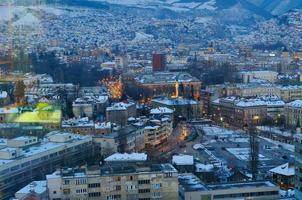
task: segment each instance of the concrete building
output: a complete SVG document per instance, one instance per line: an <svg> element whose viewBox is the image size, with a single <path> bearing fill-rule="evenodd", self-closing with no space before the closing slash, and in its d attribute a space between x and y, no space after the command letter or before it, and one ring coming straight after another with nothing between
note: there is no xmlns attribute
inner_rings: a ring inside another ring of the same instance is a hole
<svg viewBox="0 0 302 200"><path fill-rule="evenodd" d="M174 110L164 107L157 107L159 108L154 108L150 110L150 115L156 118L164 116L169 118L173 120L173 116Z"/></svg>
<svg viewBox="0 0 302 200"><path fill-rule="evenodd" d="M101 168L96 170L88 169L82 171L78 171L71 169L57 171L47 176L47 182L50 200L63 199L98 199L102 200L115 199L119 199L124 200L131 199L178 199L178 183L177 176L178 174L175 168L170 164L163 164L131 163L125 162L114 164L111 162L110 164L101 166Z"/></svg>
<svg viewBox="0 0 302 200"><path fill-rule="evenodd" d="M269 96L276 96L280 97L281 96L280 92L281 93L279 88L272 84L254 83L250 83L248 84L243 84L227 85L222 87L222 95L225 96L230 96L249 97Z"/></svg>
<svg viewBox="0 0 302 200"><path fill-rule="evenodd" d="M102 114L106 113L105 112L106 107L109 105L108 96L86 96L84 97L78 98L73 102L72 107L73 113L75 117L87 117L92 118L95 116Z"/></svg>
<svg viewBox="0 0 302 200"><path fill-rule="evenodd" d="M66 165L72 166L83 163L92 155L92 138L89 136L81 136L63 132L55 131L49 133L44 139L38 141L36 137L31 137L25 136L7 140L7 144L0 149L0 183L1 199L5 199L14 195L15 192L33 180L40 180L45 174L50 173L58 167Z"/></svg>
<svg viewBox="0 0 302 200"><path fill-rule="evenodd" d="M98 148L101 155L106 157L107 156L117 152L130 152L128 153L141 151L145 148L144 135L144 131L143 127L137 127L133 125L128 125L124 127L121 127L123 128L117 130L113 130L113 132L108 134L98 134L93 137L93 139L95 143Z"/></svg>
<svg viewBox="0 0 302 200"><path fill-rule="evenodd" d="M213 112L214 119L221 122L225 122L237 126L243 126L249 124L260 125L268 116L274 119L283 113L285 103L281 100L277 98L252 98L252 99L233 97L235 96L229 96L231 97L220 98L212 102Z"/></svg>
<svg viewBox="0 0 302 200"><path fill-rule="evenodd" d="M274 200L279 199L279 187L273 183L269 181L251 181L231 183L206 184L203 184L195 175L191 174L181 174L179 177L179 195L181 200L232 200L236 199L251 200Z"/></svg>
<svg viewBox="0 0 302 200"><path fill-rule="evenodd" d="M287 102L288 102L296 100L302 99L302 86L295 85L293 86L286 86L278 87L280 90L280 95L283 100Z"/></svg>
<svg viewBox="0 0 302 200"><path fill-rule="evenodd" d="M268 81L272 83L276 82L278 74L277 72L273 71L246 71L244 72L240 72L239 75L242 80L243 83L249 83L256 79L257 80L264 80Z"/></svg>
<svg viewBox="0 0 302 200"><path fill-rule="evenodd" d="M156 71L164 71L166 67L166 58L165 54L160 54L156 53L152 55L152 65L154 73Z"/></svg>
<svg viewBox="0 0 302 200"><path fill-rule="evenodd" d="M285 108L285 112L286 124L287 126L292 128L296 128L298 122L298 120L301 125L302 123L302 100L296 100L286 104Z"/></svg>
<svg viewBox="0 0 302 200"><path fill-rule="evenodd" d="M173 124L170 118L162 118L158 120L151 120L148 122L146 124L144 128L144 137L145 147L148 148L153 149L157 147L166 142L167 142L168 138L172 133L173 129Z"/></svg>
<svg viewBox="0 0 302 200"><path fill-rule="evenodd" d="M147 95L151 97L158 96L176 96L176 82L179 86L179 96L186 98L193 98L197 101L200 97L200 91L202 84L200 80L186 72L156 72L152 74L144 74L136 77L134 80L135 87L140 89Z"/></svg>
<svg viewBox="0 0 302 200"><path fill-rule="evenodd" d="M125 126L129 117L135 117L136 115L136 104L134 103L128 102L130 103L118 102L120 103L116 103L111 106L106 108L106 120L110 122L114 123L121 126Z"/></svg>
<svg viewBox="0 0 302 200"><path fill-rule="evenodd" d="M88 116L83 118L74 118L62 121L61 129L64 131L73 133L77 134L86 135L105 134L111 133L113 128L115 127L115 125L109 122L107 122L97 123L92 120L89 120Z"/></svg>
<svg viewBox="0 0 302 200"><path fill-rule="evenodd" d="M202 116L202 106L203 106L202 102L188 99L182 98L178 97L180 98L158 98L152 99L152 106L153 108L162 107L166 107L172 110L174 110L174 116L178 117L180 116L184 117L188 119L198 118Z"/></svg>

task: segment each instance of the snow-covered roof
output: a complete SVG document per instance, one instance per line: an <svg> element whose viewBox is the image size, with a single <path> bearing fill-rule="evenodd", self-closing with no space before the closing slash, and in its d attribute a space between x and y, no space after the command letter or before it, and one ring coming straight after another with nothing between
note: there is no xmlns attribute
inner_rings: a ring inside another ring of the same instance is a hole
<svg viewBox="0 0 302 200"><path fill-rule="evenodd" d="M292 107L298 108L302 108L302 100L297 100L293 101L287 104L287 106Z"/></svg>
<svg viewBox="0 0 302 200"><path fill-rule="evenodd" d="M212 164L205 164L197 163L196 165L195 163L196 172L209 172L213 170L214 169L214 165Z"/></svg>
<svg viewBox="0 0 302 200"><path fill-rule="evenodd" d="M17 192L15 193L18 194L30 194L31 192L35 192L37 194L41 194L45 193L47 189L47 185L46 180L42 180L44 181L34 181L24 187Z"/></svg>
<svg viewBox="0 0 302 200"><path fill-rule="evenodd" d="M7 98L8 95L6 91L0 91L0 99L3 98Z"/></svg>
<svg viewBox="0 0 302 200"><path fill-rule="evenodd" d="M112 111L125 110L129 107L133 105L134 105L134 103L130 103L118 102L120 103L116 103L111 106L112 107L108 107L107 106L106 111Z"/></svg>
<svg viewBox="0 0 302 200"><path fill-rule="evenodd" d="M152 109L151 109L150 113L153 114L173 114L174 111L173 110L166 107L160 107Z"/></svg>
<svg viewBox="0 0 302 200"><path fill-rule="evenodd" d="M147 154L143 153L133 153L127 154L129 153L116 153L106 158L105 159L106 162L119 161L146 161L147 159Z"/></svg>
<svg viewBox="0 0 302 200"><path fill-rule="evenodd" d="M176 155L172 157L172 163L176 165L193 165L194 163L194 157L190 155Z"/></svg>
<svg viewBox="0 0 302 200"><path fill-rule="evenodd" d="M287 176L294 176L295 174L295 169L294 165L291 165L288 163L281 165L274 168L270 170L269 171L276 174Z"/></svg>

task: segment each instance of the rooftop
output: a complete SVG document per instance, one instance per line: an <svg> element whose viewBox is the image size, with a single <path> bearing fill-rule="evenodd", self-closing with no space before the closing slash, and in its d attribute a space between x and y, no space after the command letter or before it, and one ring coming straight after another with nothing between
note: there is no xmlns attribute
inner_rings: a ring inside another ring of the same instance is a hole
<svg viewBox="0 0 302 200"><path fill-rule="evenodd" d="M46 192L47 190L47 185L46 180L44 181L34 181L24 187L17 192L15 193L24 194L28 194L34 192L37 194L42 194Z"/></svg>
<svg viewBox="0 0 302 200"><path fill-rule="evenodd" d="M186 105L196 105L197 103L196 101L188 99L180 98L155 98L157 99L153 99L152 101L158 103L169 106L173 106Z"/></svg>
<svg viewBox="0 0 302 200"><path fill-rule="evenodd" d="M131 154L125 153L116 153L106 158L105 159L106 162L123 161L146 161L147 159L147 154L143 153L129 153Z"/></svg>
<svg viewBox="0 0 302 200"><path fill-rule="evenodd" d="M172 163L176 165L193 165L194 163L194 157L190 155L176 155L172 157Z"/></svg>
<svg viewBox="0 0 302 200"><path fill-rule="evenodd" d="M139 173L150 173L154 172L173 173L177 173L177 170L170 164L148 164L142 165L132 164L124 165L126 164L123 164L119 165L106 165L101 167L101 175L105 175L120 174Z"/></svg>
<svg viewBox="0 0 302 200"><path fill-rule="evenodd" d="M302 108L302 100L296 100L294 101L293 101L287 104L287 106L297 108Z"/></svg>
<svg viewBox="0 0 302 200"><path fill-rule="evenodd" d="M278 166L270 170L271 173L277 174L285 176L294 176L295 174L295 169L294 165L288 164L290 163L285 163L285 164Z"/></svg>
<svg viewBox="0 0 302 200"><path fill-rule="evenodd" d="M158 73L154 73L151 75L143 75L135 79L138 83L145 84L162 84L164 83L169 84L173 84L177 81L181 83L199 82L199 80L195 77L191 76L189 73L183 72L156 72Z"/></svg>

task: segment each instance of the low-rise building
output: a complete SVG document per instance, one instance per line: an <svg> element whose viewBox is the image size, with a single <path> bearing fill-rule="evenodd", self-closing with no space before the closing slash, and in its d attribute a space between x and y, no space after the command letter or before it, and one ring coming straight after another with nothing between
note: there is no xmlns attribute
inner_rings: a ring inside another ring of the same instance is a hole
<svg viewBox="0 0 302 200"><path fill-rule="evenodd" d="M274 200L279 199L279 187L273 183L269 181L252 181L240 182L228 183L206 184L202 183L199 178L192 174L181 174L179 177L179 196L181 200L198 200L202 199L211 200L232 200L236 199L253 200Z"/></svg>
<svg viewBox="0 0 302 200"><path fill-rule="evenodd" d="M286 190L290 189L294 187L295 165L289 163L285 163L285 164L278 166L270 170L269 171L272 177L272 180L277 183L280 187L282 189Z"/></svg>
<svg viewBox="0 0 302 200"><path fill-rule="evenodd" d="M32 199L37 200L44 200L48 199L47 186L46 181L44 180L42 181L34 181L24 187L15 193L15 198L19 200L28 200Z"/></svg>

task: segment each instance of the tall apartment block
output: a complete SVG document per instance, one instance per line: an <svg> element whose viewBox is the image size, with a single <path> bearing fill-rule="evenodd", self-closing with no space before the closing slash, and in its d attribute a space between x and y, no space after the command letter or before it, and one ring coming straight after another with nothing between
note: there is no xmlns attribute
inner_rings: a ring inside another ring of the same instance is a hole
<svg viewBox="0 0 302 200"><path fill-rule="evenodd" d="M78 171L73 169L59 170L50 175L47 175L47 181L49 196L50 200L88 199L109 200L145 200L158 199L178 199L178 174L176 169L170 164L157 164L127 163L106 164L97 169L86 169L82 171Z"/></svg>

